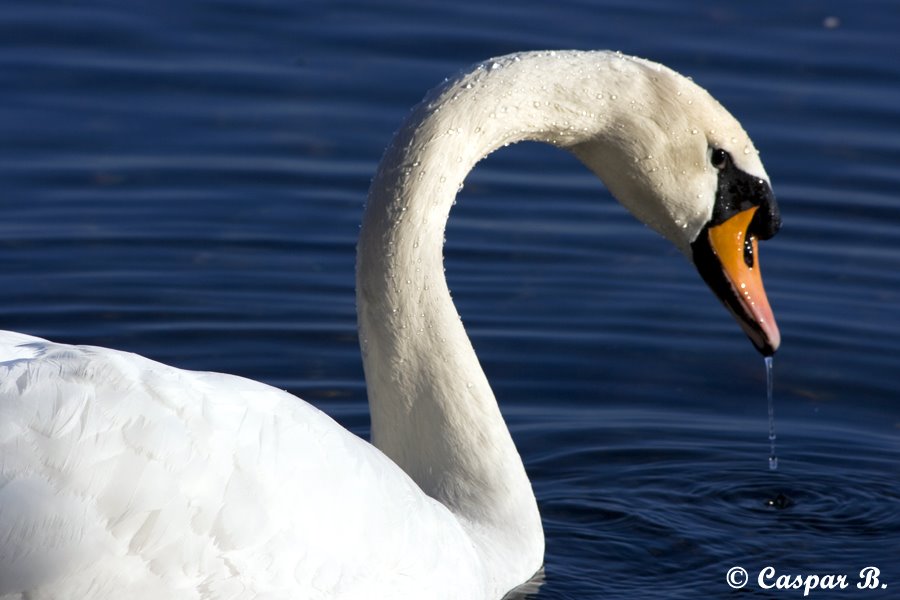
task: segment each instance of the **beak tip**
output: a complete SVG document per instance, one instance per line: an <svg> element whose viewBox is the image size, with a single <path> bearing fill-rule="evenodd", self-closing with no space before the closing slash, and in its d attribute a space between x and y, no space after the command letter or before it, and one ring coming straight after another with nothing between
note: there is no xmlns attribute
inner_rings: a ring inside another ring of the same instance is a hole
<svg viewBox="0 0 900 600"><path fill-rule="evenodd" d="M765 357L770 357L774 355L777 351L778 347L777 345L772 345L768 344L762 347L757 348L761 354Z"/></svg>
<svg viewBox="0 0 900 600"><path fill-rule="evenodd" d="M759 330L748 330L747 333L757 350L765 357L773 356L779 348L781 343L780 331L773 321L771 325L762 322Z"/></svg>

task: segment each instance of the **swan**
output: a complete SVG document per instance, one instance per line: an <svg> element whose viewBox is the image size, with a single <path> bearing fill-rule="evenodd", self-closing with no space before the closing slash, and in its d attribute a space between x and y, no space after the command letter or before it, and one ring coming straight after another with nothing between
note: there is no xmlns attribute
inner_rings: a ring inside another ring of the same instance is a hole
<svg viewBox="0 0 900 600"><path fill-rule="evenodd" d="M488 60L438 86L409 114L386 151L371 185L357 250L357 298L359 334L371 415L371 444L348 432L316 408L276 388L231 375L179 370L130 353L95 347L62 345L20 333L0 332L0 594L1 598L259 599L498 599L541 569L545 542L537 504L526 472L450 296L442 265L443 232L458 190L475 163L498 148L522 140L539 140L570 151L596 174L628 210L683 251L763 355L775 353L781 338L760 278L758 243L780 229L780 213L758 153L740 124L700 86L660 64L612 52L557 51L520 53Z"/></svg>

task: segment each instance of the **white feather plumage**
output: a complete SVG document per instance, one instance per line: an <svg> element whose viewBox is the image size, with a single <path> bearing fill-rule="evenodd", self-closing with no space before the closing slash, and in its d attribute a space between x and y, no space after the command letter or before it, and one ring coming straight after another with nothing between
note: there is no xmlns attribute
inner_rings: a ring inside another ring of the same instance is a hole
<svg viewBox="0 0 900 600"><path fill-rule="evenodd" d="M478 568L474 553L445 555L438 551L444 543L466 548L465 534L447 509L421 492L408 476L375 448L336 424L330 417L294 396L259 383L231 375L183 371L132 354L101 348L64 346L16 333L0 332L0 481L0 590L6 593L46 587L49 573L59 582L44 590L46 597L87 598L367 598L427 592L427 584L438 598L449 577ZM376 551L358 541L378 540Z"/></svg>

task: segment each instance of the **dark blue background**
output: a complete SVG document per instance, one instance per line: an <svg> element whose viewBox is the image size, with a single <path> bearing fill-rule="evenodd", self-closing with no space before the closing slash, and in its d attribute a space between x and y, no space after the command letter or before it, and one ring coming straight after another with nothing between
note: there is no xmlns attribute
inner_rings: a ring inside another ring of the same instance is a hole
<svg viewBox="0 0 900 600"><path fill-rule="evenodd" d="M894 1L666 2L661 0L556 2L249 0L183 2L6 0L0 14L0 326L63 341L131 350L181 367L237 373L291 390L365 436L368 422L355 327L353 276L355 238L369 179L395 127L428 88L472 62L512 51L544 48L617 49L667 63L705 86L740 119L758 145L782 207L786 227L761 249L766 284L785 342L775 361L780 471L768 473L763 362L680 254L626 214L572 157L551 148L526 143L491 156L470 176L449 224L446 262L451 289L532 476L548 532L547 579L539 599L732 597L724 575L732 565L744 565L753 579L741 596L799 598L797 591L759 592L754 573L769 563L784 573L856 573L867 564L881 567L888 590L817 592L815 598L892 598L900 588L900 410L896 401L900 372L900 8ZM765 506L779 492L794 500L784 511Z"/></svg>

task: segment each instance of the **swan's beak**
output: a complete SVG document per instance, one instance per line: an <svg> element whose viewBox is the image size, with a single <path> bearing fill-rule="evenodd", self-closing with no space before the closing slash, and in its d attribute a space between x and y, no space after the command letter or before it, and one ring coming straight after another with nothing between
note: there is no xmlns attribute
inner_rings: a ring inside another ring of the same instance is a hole
<svg viewBox="0 0 900 600"><path fill-rule="evenodd" d="M764 289L759 264L758 239L747 231L758 207L753 207L736 214L720 224L704 228L697 240L692 245L695 263L702 277L737 320L756 348L765 356L773 355L780 345L780 333Z"/></svg>

